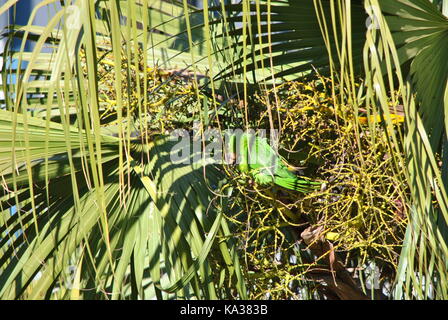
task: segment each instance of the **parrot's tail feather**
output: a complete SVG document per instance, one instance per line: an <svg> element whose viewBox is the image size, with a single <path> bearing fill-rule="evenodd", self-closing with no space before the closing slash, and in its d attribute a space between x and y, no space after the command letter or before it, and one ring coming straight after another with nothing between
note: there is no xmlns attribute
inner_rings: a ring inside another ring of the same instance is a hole
<svg viewBox="0 0 448 320"><path fill-rule="evenodd" d="M311 192L320 188L321 184L321 183L317 182L299 179L276 179L275 183L287 189L288 189L304 193L309 192Z"/></svg>

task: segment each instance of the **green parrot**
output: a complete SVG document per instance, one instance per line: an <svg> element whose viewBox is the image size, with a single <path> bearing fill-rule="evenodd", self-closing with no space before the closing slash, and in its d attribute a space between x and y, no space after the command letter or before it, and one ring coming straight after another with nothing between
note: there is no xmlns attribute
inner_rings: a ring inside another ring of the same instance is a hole
<svg viewBox="0 0 448 320"><path fill-rule="evenodd" d="M263 186L274 184L290 190L298 191L304 193L318 189L322 183L310 181L306 178L297 176L293 171L288 169L288 165L285 159L276 153L268 143L266 138L262 138L249 133L242 133L238 138L236 134L230 135L229 146L230 162L237 164L240 171L249 175L259 184Z"/></svg>

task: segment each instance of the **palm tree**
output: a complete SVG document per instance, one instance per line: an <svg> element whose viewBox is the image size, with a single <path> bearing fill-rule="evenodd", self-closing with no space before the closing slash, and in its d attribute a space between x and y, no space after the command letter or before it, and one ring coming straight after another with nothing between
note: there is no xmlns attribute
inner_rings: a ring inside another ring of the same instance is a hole
<svg viewBox="0 0 448 320"><path fill-rule="evenodd" d="M444 117L436 117L447 107L446 49L448 1L411 0L365 0L242 1L236 4L218 1L199 10L183 2L149 1L66 1L46 27L33 26L32 20L25 26L11 26L6 34L10 42L18 39L23 42L20 51L6 51L2 75L5 98L0 120L0 163L2 180L0 238L0 296L4 298L79 298L147 298L153 295L158 297L243 298L247 295L246 279L238 261L238 249L223 215L226 209L225 179L219 167L196 164L172 165L168 156L176 142L149 133L148 122L158 104L154 97L174 78L170 75L154 86L160 70L172 70L171 75L190 71L191 90L198 99L208 95L213 107L219 105L217 93L241 99L247 116L250 91L259 88L275 87L283 79L296 79L317 72L328 75L346 90L333 94L338 104L348 103L357 111L362 106L369 113L380 113L386 129L391 127L389 96L394 104L403 103L407 128L404 138L390 130L391 153L403 142L405 146L406 160L396 152L396 166L407 166L407 178L411 192L409 222L400 260L393 298L447 298L446 233L447 209ZM119 69L108 88L98 76ZM33 52L23 51L26 41L36 41ZM101 92L113 93L113 99L105 100ZM0 11L5 12L16 1L9 1ZM359 89L355 84L359 76L365 80ZM220 285L225 281L231 285L225 289ZM43 2L33 13L48 4Z"/></svg>
<svg viewBox="0 0 448 320"><path fill-rule="evenodd" d="M217 298L237 296L245 297L246 293L234 242L226 221L222 217L227 200L223 195L223 174L217 168L192 161L175 165L169 159L176 142L165 136L149 136L151 110L156 104L158 88L146 86L156 84L152 70L156 72L155 63L134 53L142 50L139 38L150 35L148 22L155 23L165 2L148 12L142 9L148 7L148 2L118 4L114 2L67 1L45 27L27 26L10 26L7 41L22 40L22 48L18 52L6 51L3 76L5 97L1 123L1 174L2 178L1 209L1 282L0 297L5 298L123 298L180 297ZM111 88L104 88L106 82L99 79L98 69L113 66L124 73L117 72ZM34 52L24 52L23 45L28 41L35 41ZM126 27L120 25L123 12L133 15ZM114 92L115 100L104 103L103 92ZM51 2L41 3L34 8L29 22L38 11ZM149 52L148 38L143 39L143 52ZM225 288L217 285L220 281L230 283ZM168 5L172 10L182 10L178 5ZM138 127L139 138L130 134ZM8 2L4 11L15 2ZM136 21L144 23L137 29ZM79 291L86 288L95 288L90 291ZM142 94L150 90L153 95Z"/></svg>
<svg viewBox="0 0 448 320"><path fill-rule="evenodd" d="M446 122L443 116L447 109L448 75L446 61L448 50L448 1L408 0L391 1L383 0L362 1L312 0L306 1L242 1L240 5L229 6L229 11L244 12L232 20L240 22L240 27L228 33L238 36L236 41L240 59L235 60L224 75L241 74L247 83L275 84L275 80L301 77L315 70L322 74L329 74L336 82L347 89L336 97L341 104L347 103L353 107L356 114L361 106L369 113L381 113L385 127L390 132L391 148L395 150L397 166L407 166L407 180L411 191L409 225L404 241L393 294L393 298L447 298L446 282L447 266L446 262L448 229L446 155ZM391 107L403 103L407 127L403 138L392 130ZM396 149L402 142L405 146L405 160L399 157L400 152ZM362 76L365 85L356 90L355 81ZM266 70L264 77L257 74L249 75L252 70Z"/></svg>

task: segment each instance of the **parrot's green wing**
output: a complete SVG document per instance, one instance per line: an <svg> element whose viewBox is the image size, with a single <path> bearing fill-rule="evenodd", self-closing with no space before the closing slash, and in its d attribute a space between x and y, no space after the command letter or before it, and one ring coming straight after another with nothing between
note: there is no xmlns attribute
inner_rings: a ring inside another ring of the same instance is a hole
<svg viewBox="0 0 448 320"><path fill-rule="evenodd" d="M249 173L255 180L260 185L276 184L287 189L303 192L309 192L319 187L320 183L311 181L305 178L299 177L288 169L286 165L282 162L285 160L281 158L268 143L266 139L250 134L246 133L240 136L239 147L235 152L239 153L237 158L239 169L243 172Z"/></svg>

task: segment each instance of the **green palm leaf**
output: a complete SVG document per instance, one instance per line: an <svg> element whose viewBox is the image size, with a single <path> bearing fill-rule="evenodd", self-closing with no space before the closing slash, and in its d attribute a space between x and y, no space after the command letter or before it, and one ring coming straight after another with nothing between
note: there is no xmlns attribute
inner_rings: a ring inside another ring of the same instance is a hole
<svg viewBox="0 0 448 320"><path fill-rule="evenodd" d="M444 126L445 118L440 116L441 111L448 112L444 107L444 98L448 82L448 65L445 63L448 57L448 18L441 13L436 6L424 1L380 1L381 10L386 16L386 20L391 31L401 64L409 63L408 73L411 78L422 106L419 110L425 127L431 134L431 145L436 149L440 142Z"/></svg>
<svg viewBox="0 0 448 320"><path fill-rule="evenodd" d="M407 155L408 181L412 196L410 220L404 241L397 276L394 297L398 299L407 298L415 298L422 299L447 297L446 284L447 267L445 258L447 253L446 238L446 225L448 215L445 176L446 166L445 159L441 157L442 167L437 162L437 158L445 149L446 122L443 115L447 111L446 95L447 81L445 57L448 51L446 47L448 20L440 12L436 5L424 0L403 1L368 1L378 22L378 31L372 29L366 47L370 51L368 74L373 77L372 82L373 88L371 98L379 102L384 113L389 114L388 107L385 103L386 88L393 90L400 89L399 96L403 101L407 126L404 142ZM378 74L388 74L389 84L385 84ZM381 43L382 47L377 50L376 43ZM396 75L399 82L394 84Z"/></svg>
<svg viewBox="0 0 448 320"><path fill-rule="evenodd" d="M27 26L11 26L7 35L10 40L37 41L32 52L6 50L3 76L5 109L0 109L0 177L1 181L0 206L0 297L5 298L151 298L154 294L159 298L179 297L216 298L235 296L245 297L246 291L239 264L235 245L230 238L229 228L221 213L226 204L220 189L224 180L218 168L196 164L172 165L169 155L175 143L164 137L149 137L142 140L132 140L131 133L137 125L143 133L144 108L136 108L137 114L125 114L122 99L117 98L117 126L105 128L101 119L102 111L98 96L101 80L97 73L97 66L103 54L112 50L115 70L121 70L123 58L133 62L132 53L140 48L145 54L141 79L150 78L147 68L162 63L165 68L186 67L183 51L178 48L180 37L171 36L185 30L172 19L182 14L183 6L176 3L145 1L97 1L74 1L63 6L46 27ZM162 61L154 58L150 49L155 47L153 41L163 44L169 57ZM148 88L139 84L134 88L140 101L148 100ZM225 274L230 287L218 286L220 274ZM118 79L114 84L115 93L122 94L123 82ZM123 75L116 73L125 81L130 81L131 67ZM174 51L181 55L172 59ZM148 178L153 188L147 188ZM71 16L78 13L78 21ZM148 33L154 28L160 31Z"/></svg>
<svg viewBox="0 0 448 320"><path fill-rule="evenodd" d="M332 60L339 61L342 54L343 39L342 27L337 19L332 20L336 15L335 10L342 10L332 1L307 1L256 1L253 5L246 1L239 4L226 7L229 16L228 20L235 24L235 28L223 33L222 38L227 34L233 41L232 45L222 51L234 50L237 58L221 73L222 77L242 74L248 82L254 82L262 80L269 81L273 78L282 77L287 80L296 79L317 70L322 74L329 74ZM358 26L352 30L353 54L354 65L359 67L362 57L362 46L365 40L366 22L367 17L361 1L354 1L351 6L352 24ZM322 27L323 23L329 28L323 33ZM332 55L331 60L327 50L331 50ZM259 69L257 73L252 72Z"/></svg>

